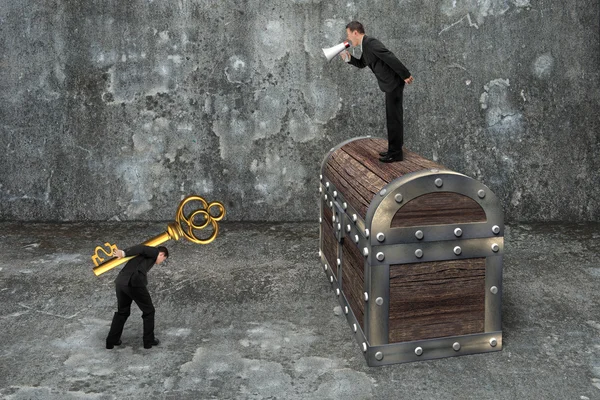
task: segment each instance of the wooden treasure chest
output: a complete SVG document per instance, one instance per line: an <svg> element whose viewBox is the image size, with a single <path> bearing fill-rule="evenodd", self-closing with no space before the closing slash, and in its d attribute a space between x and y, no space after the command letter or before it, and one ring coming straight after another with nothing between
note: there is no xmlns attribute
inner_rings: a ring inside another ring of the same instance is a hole
<svg viewBox="0 0 600 400"><path fill-rule="evenodd" d="M501 311L503 234L503 212L499 200L486 186L474 179L449 170L412 152L404 151L404 161L387 164L379 162L379 152L387 150L387 140L366 137L353 139L332 148L323 161L320 182L320 260L355 337L365 355L368 365L374 366L502 350Z"/></svg>

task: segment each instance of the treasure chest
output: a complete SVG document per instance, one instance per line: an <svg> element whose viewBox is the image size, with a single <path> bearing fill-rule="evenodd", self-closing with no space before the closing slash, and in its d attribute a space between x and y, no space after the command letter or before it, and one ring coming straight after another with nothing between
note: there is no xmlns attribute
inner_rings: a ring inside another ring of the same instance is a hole
<svg viewBox="0 0 600 400"><path fill-rule="evenodd" d="M412 152L404 150L404 161L386 164L379 161L379 152L387 150L387 141L368 137L351 139L332 149L324 158L320 179L320 258L323 268L369 366L373 366L496 351L502 349L501 310L503 235L503 212L499 200L488 187L476 180L445 168Z"/></svg>

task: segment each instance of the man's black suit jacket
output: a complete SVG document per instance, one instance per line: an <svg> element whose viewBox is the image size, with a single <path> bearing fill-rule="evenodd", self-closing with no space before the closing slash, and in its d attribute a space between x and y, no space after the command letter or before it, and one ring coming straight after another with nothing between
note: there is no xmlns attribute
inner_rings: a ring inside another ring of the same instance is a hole
<svg viewBox="0 0 600 400"><path fill-rule="evenodd" d="M144 287L148 285L147 275L148 271L153 267L159 254L158 248L142 245L137 245L124 250L126 257L137 256L127 262L124 268L120 271L114 283L121 285L128 285L134 287Z"/></svg>
<svg viewBox="0 0 600 400"><path fill-rule="evenodd" d="M380 89L385 92L392 92L399 84L404 85L404 80L410 77L411 75L407 68L399 61L397 57L382 44L379 40L365 35L362 42L362 56L358 59L351 56L349 63L359 68L369 67L377 78Z"/></svg>

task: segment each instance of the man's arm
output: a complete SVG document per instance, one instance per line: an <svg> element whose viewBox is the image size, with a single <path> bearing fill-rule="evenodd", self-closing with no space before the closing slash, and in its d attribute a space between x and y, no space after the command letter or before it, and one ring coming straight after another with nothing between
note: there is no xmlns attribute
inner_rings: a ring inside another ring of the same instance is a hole
<svg viewBox="0 0 600 400"><path fill-rule="evenodd" d="M408 70L393 53L386 48L379 40L373 39L369 44L371 52L380 59L399 75L403 80L407 81L412 76ZM411 81L406 83L411 83L412 79Z"/></svg>
<svg viewBox="0 0 600 400"><path fill-rule="evenodd" d="M342 58L345 62L349 63L359 68L363 68L367 66L367 64L365 63L363 58L358 59L353 56L346 50L341 53L340 54Z"/></svg>
<svg viewBox="0 0 600 400"><path fill-rule="evenodd" d="M159 253L158 248L144 245L137 245L129 248L125 250L120 250L118 249L113 252L113 255L119 258L141 255L148 258L157 258Z"/></svg>

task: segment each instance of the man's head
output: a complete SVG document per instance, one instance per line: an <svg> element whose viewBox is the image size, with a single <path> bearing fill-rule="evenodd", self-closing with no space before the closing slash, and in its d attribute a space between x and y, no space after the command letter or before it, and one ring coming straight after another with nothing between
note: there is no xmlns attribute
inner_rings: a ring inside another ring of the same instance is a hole
<svg viewBox="0 0 600 400"><path fill-rule="evenodd" d="M159 246L157 249L159 250L159 254L156 260L155 264L160 264L166 260L169 256L169 253L167 248L163 246Z"/></svg>
<svg viewBox="0 0 600 400"><path fill-rule="evenodd" d="M364 27L360 22L356 21L352 21L346 25L347 40L351 42L353 46L357 46L361 44L363 36L365 35Z"/></svg>

